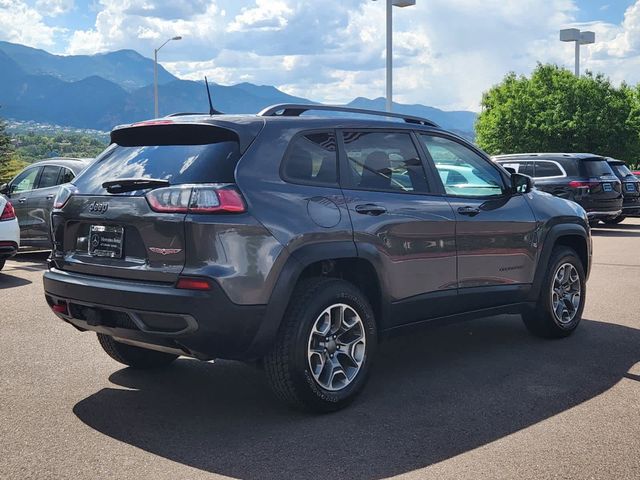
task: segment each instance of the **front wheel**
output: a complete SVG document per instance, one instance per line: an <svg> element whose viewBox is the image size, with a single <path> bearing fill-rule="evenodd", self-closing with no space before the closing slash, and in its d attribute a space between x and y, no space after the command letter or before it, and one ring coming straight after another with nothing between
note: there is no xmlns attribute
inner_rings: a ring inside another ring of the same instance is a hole
<svg viewBox="0 0 640 480"><path fill-rule="evenodd" d="M312 278L303 281L298 285L292 297L273 348L264 360L265 372L276 395L295 407L316 412L329 412L343 408L353 400L365 385L377 344L376 325L372 309L366 297L351 283L339 279L327 278Z"/></svg>
<svg viewBox="0 0 640 480"><path fill-rule="evenodd" d="M117 341L113 337L104 334L98 333L98 339L101 346L108 355L113 359L118 362L133 368L142 369L160 368L165 367L172 363L178 356L173 354L147 349L125 344Z"/></svg>
<svg viewBox="0 0 640 480"><path fill-rule="evenodd" d="M542 285L540 295L535 308L523 314L523 320L529 331L535 335L546 338L560 338L568 336L576 329L580 322L585 303L586 286L584 268L580 259L573 249L566 247L556 247L552 253Z"/></svg>

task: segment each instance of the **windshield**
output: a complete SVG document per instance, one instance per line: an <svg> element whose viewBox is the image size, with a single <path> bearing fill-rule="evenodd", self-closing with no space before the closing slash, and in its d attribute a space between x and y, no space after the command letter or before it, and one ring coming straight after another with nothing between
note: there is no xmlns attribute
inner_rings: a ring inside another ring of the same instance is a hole
<svg viewBox="0 0 640 480"><path fill-rule="evenodd" d="M622 178L633 175L629 168L624 164L610 164L611 168Z"/></svg>

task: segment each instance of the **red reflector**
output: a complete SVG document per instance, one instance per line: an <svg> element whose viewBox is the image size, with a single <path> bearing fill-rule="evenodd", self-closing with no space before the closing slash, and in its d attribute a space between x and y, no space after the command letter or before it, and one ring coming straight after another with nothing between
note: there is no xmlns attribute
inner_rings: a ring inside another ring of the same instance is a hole
<svg viewBox="0 0 640 480"><path fill-rule="evenodd" d="M62 303L64 304L54 304L50 307L54 312L62 314L68 314L67 303Z"/></svg>
<svg viewBox="0 0 640 480"><path fill-rule="evenodd" d="M1 215L0 216L0 221L6 221L15 219L16 217L14 208L11 202L7 201L5 205Z"/></svg>
<svg viewBox="0 0 640 480"><path fill-rule="evenodd" d="M599 182L581 181L572 181L570 182L569 183L569 187L572 188L590 188L598 186L600 184Z"/></svg>
<svg viewBox="0 0 640 480"><path fill-rule="evenodd" d="M183 277L178 280L176 284L176 288L180 289L195 290L210 290L211 286L208 280L196 278L189 278Z"/></svg>

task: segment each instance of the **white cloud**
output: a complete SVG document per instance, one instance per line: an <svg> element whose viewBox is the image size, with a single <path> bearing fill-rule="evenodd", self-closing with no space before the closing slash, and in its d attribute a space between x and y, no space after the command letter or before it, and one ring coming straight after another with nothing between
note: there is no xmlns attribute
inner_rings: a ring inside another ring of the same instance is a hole
<svg viewBox="0 0 640 480"><path fill-rule="evenodd" d="M54 40L56 35L65 29L50 26L45 23L41 14L22 0L0 0L0 39L35 47L45 47L54 45Z"/></svg>
<svg viewBox="0 0 640 480"><path fill-rule="evenodd" d="M74 0L36 0L35 6L37 10L46 16L54 17L71 11L74 7Z"/></svg>
<svg viewBox="0 0 640 480"><path fill-rule="evenodd" d="M288 18L293 12L286 2L279 0L256 0L256 6L251 8L243 8L228 27L228 31L244 31L249 30L276 31L281 29L286 26L288 22Z"/></svg>

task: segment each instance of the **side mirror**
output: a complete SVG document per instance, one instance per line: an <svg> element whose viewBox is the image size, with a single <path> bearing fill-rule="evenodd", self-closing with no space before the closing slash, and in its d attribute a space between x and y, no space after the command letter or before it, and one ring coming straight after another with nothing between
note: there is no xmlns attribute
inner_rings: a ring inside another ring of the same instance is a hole
<svg viewBox="0 0 640 480"><path fill-rule="evenodd" d="M511 167L505 167L507 166L503 167L505 170L511 174L514 174L518 172L513 168Z"/></svg>
<svg viewBox="0 0 640 480"><path fill-rule="evenodd" d="M510 179L511 177L511 184L512 192L515 194L519 193L520 194L528 193L532 190L534 183L533 179L529 176L517 173L512 173Z"/></svg>
<svg viewBox="0 0 640 480"><path fill-rule="evenodd" d="M8 194L9 192L9 184L5 183L1 185L0 186L0 194Z"/></svg>

